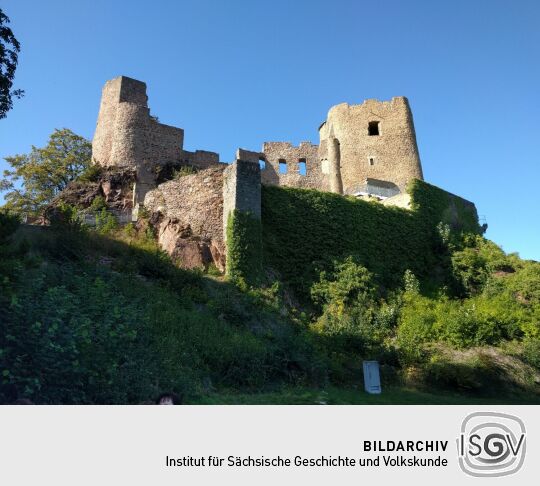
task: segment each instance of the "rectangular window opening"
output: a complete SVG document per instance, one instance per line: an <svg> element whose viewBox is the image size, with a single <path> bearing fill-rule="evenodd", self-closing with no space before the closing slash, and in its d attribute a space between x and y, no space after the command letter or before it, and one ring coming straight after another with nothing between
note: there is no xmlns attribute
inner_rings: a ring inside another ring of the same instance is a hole
<svg viewBox="0 0 540 486"><path fill-rule="evenodd" d="M369 164L370 166L374 166L375 162L375 159L373 157L369 157Z"/></svg>
<svg viewBox="0 0 540 486"><path fill-rule="evenodd" d="M287 174L287 162L283 159L279 159L279 173L282 174Z"/></svg>
<svg viewBox="0 0 540 486"><path fill-rule="evenodd" d="M377 136L380 134L379 131L379 122L377 121L372 121L368 123L368 132L369 136Z"/></svg>
<svg viewBox="0 0 540 486"><path fill-rule="evenodd" d="M259 162L260 170L262 171L266 169L266 163L265 159L261 158L260 157Z"/></svg>
<svg viewBox="0 0 540 486"><path fill-rule="evenodd" d="M307 172L307 170L306 159L299 159L298 164L298 170L300 175L305 176L306 176Z"/></svg>

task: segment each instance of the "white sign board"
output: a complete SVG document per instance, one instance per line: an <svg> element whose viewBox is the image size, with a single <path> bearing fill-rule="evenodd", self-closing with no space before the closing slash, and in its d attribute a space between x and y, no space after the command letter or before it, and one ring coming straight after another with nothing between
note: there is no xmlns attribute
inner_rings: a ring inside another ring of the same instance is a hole
<svg viewBox="0 0 540 486"><path fill-rule="evenodd" d="M379 363L376 361L363 361L363 367L364 381L365 391L372 394L380 394L381 392L380 374L379 369Z"/></svg>

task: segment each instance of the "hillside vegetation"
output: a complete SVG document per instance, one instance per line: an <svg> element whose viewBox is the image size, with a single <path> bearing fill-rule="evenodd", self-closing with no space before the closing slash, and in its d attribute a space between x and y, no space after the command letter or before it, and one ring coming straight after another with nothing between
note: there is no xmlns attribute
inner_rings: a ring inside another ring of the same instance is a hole
<svg viewBox="0 0 540 486"><path fill-rule="evenodd" d="M263 205L263 245L265 267L260 285L250 287L240 280L233 284L214 271L207 274L184 271L158 249L152 228L145 220L119 229L105 209L98 214L98 226L93 230L79 226L73 208L65 207L48 227L20 226L15 217L0 214L0 378L2 387L15 386L19 394L38 403L142 403L165 391L181 392L190 403L467 403L540 403L540 264L508 255L469 226L456 227L442 218L426 239L426 216L419 221L404 210L381 211L376 203L358 202L314 191L265 188L265 198L274 205ZM380 360L385 394L367 400L362 390L362 359ZM364 243L345 236L361 215L385 213L368 224ZM332 246L316 232L339 231ZM301 220L303 229L287 236L287 228ZM330 207L331 211L319 225L314 218ZM385 248L376 237L377 231L385 236ZM354 207L352 213L344 214L341 206ZM401 232L414 233L405 243Z"/></svg>
<svg viewBox="0 0 540 486"><path fill-rule="evenodd" d="M107 235L85 229L73 223L58 222L48 227L18 227L14 218L3 215L0 220L2 240L2 257L0 267L0 376L3 384L15 384L20 394L38 403L138 403L151 399L164 390L170 390L190 396L212 392L215 388L230 387L257 391L270 384L318 381L324 373L314 347L303 336L303 330L292 325L278 310L271 290L242 293L229 284L179 269L157 248L151 229L107 229Z"/></svg>

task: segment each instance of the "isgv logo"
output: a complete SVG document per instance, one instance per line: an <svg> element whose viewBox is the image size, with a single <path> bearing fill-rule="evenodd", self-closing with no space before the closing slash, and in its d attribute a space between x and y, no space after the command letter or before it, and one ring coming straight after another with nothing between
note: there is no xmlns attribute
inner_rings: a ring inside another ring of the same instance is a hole
<svg viewBox="0 0 540 486"><path fill-rule="evenodd" d="M459 463L462 470L468 475L478 477L499 477L516 473L522 466L525 458L526 446L526 433L523 421L515 416L507 414L494 412L476 412L467 416L462 423L460 435L457 440Z"/></svg>

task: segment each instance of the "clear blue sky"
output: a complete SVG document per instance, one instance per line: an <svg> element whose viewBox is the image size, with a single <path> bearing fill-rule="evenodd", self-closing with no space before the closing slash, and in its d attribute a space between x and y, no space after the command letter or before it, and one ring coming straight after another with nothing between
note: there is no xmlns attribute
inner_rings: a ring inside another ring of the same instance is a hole
<svg viewBox="0 0 540 486"><path fill-rule="evenodd" d="M218 151L223 161L231 161L238 146L259 151L263 141L318 141L317 128L331 106L340 102L359 103L368 98L389 99L400 94L409 97L414 116L419 147L426 180L475 202L489 224L487 237L502 245L505 251L540 260L540 162L540 2L535 0L360 1L276 0L261 1L211 0L174 1L98 0L2 0L2 6L22 47L15 85L26 90L26 95L0 124L0 170L6 167L3 157L29 151L31 145L43 145L54 128L67 127L88 138L93 136L102 85L106 80L122 74L147 82L151 111L163 122L185 128L185 148Z"/></svg>

